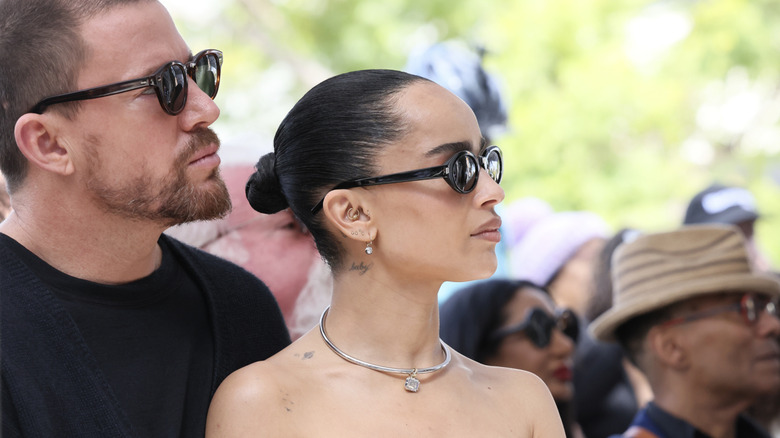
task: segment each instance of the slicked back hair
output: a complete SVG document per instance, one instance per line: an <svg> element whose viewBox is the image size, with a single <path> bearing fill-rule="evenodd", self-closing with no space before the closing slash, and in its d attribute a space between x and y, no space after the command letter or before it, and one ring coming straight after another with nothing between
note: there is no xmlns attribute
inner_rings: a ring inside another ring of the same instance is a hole
<svg viewBox="0 0 780 438"><path fill-rule="evenodd" d="M324 213L312 214L311 209L333 187L344 181L376 175L376 160L383 148L407 135L409 128L397 105L399 93L415 82L431 82L426 79L403 72L390 70L362 70L342 74L324 81L305 94L290 111L277 130L274 141L275 156L272 163L269 155L258 162L257 186L262 186L276 179L285 202L264 208L268 201L265 195L247 196L254 208L267 213L275 212L288 205L311 232L321 255L334 270L342 265L345 250L325 226Z"/></svg>

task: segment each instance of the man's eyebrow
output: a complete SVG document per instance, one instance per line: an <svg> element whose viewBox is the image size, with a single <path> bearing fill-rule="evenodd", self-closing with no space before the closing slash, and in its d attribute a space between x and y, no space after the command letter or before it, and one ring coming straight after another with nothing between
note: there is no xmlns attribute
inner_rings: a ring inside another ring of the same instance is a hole
<svg viewBox="0 0 780 438"><path fill-rule="evenodd" d="M438 156L446 153L453 154L465 150L474 152L473 149L472 143L467 141L456 142L446 143L435 147L425 153L426 157Z"/></svg>
<svg viewBox="0 0 780 438"><path fill-rule="evenodd" d="M143 76L149 76L153 74L161 67L161 65L157 65L153 67L151 67L146 71L142 72ZM191 50L189 50L187 60L186 59L185 64L188 62L193 61L193 57L194 55ZM170 62L169 60L168 63Z"/></svg>

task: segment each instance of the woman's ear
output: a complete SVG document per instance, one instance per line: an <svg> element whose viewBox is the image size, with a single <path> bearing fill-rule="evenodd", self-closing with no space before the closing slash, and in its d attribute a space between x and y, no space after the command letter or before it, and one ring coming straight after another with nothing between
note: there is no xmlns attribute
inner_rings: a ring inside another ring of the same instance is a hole
<svg viewBox="0 0 780 438"><path fill-rule="evenodd" d="M68 149L60 143L57 133L56 124L51 116L28 113L21 116L16 122L14 132L17 145L21 152L31 164L47 171L63 175L69 175L75 170Z"/></svg>
<svg viewBox="0 0 780 438"><path fill-rule="evenodd" d="M365 243L372 241L376 235L376 231L374 223L369 215L365 212L370 210L363 205L364 201L352 191L348 190L334 190L325 195L323 206L323 212L331 224L346 238Z"/></svg>

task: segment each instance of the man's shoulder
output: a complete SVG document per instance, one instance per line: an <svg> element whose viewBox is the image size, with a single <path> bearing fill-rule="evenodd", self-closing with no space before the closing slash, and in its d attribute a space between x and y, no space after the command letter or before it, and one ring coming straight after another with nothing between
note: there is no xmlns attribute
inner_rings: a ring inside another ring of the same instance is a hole
<svg viewBox="0 0 780 438"><path fill-rule="evenodd" d="M203 289L212 304L220 307L225 306L229 308L242 307L247 311L251 308L259 306L268 311L273 310L274 316L278 312L281 317L275 297L265 283L256 276L238 265L212 254L179 241L171 237L163 235L160 242L167 244L173 254L188 273Z"/></svg>
<svg viewBox="0 0 780 438"><path fill-rule="evenodd" d="M167 245L193 277L203 288L211 310L220 343L226 350L239 353L232 365L220 370L222 378L239 367L268 357L290 344L290 338L282 315L274 296L265 284L251 273L231 262L179 241L172 237L163 235L160 243Z"/></svg>

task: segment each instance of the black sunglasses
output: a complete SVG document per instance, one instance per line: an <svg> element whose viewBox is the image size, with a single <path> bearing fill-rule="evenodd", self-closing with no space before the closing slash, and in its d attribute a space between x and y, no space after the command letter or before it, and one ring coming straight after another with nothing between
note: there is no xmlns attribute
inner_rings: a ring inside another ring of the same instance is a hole
<svg viewBox="0 0 780 438"><path fill-rule="evenodd" d="M389 175L352 180L340 183L330 190L336 190L387 184L407 182L439 178L444 178L449 185L457 192L463 194L470 193L477 185L480 167L484 168L496 183L500 183L503 171L503 163L501 151L498 146L489 146L477 156L468 150L459 151L443 165L397 173ZM323 208L324 197L310 210L313 215Z"/></svg>
<svg viewBox="0 0 780 438"><path fill-rule="evenodd" d="M746 293L741 297L740 301L735 303L695 312L685 316L678 317L665 321L662 326L667 327L685 323L709 317L728 312L735 311L739 312L746 324L751 325L755 324L758 320L763 310L769 314L776 317L778 316L778 297L771 298L767 296L750 293Z"/></svg>
<svg viewBox="0 0 780 438"><path fill-rule="evenodd" d="M172 61L162 66L150 76L87 89L48 97L38 102L29 112L41 114L51 105L65 102L92 99L126 92L147 87L154 87L160 104L164 111L171 115L176 115L184 109L187 98L188 85L187 76L193 79L200 89L212 99L216 96L219 86L223 56L222 52L217 50L205 50L196 54L193 59L185 64L178 61Z"/></svg>
<svg viewBox="0 0 780 438"><path fill-rule="evenodd" d="M556 328L571 339L576 343L579 335L579 325L575 314L570 309L565 309L560 312L554 317L541 308L535 307L529 312L524 321L516 325L498 330L489 336L489 342L496 346L499 343L506 337L512 334L523 332L526 337L538 348L546 348L550 343L552 339L553 329Z"/></svg>

